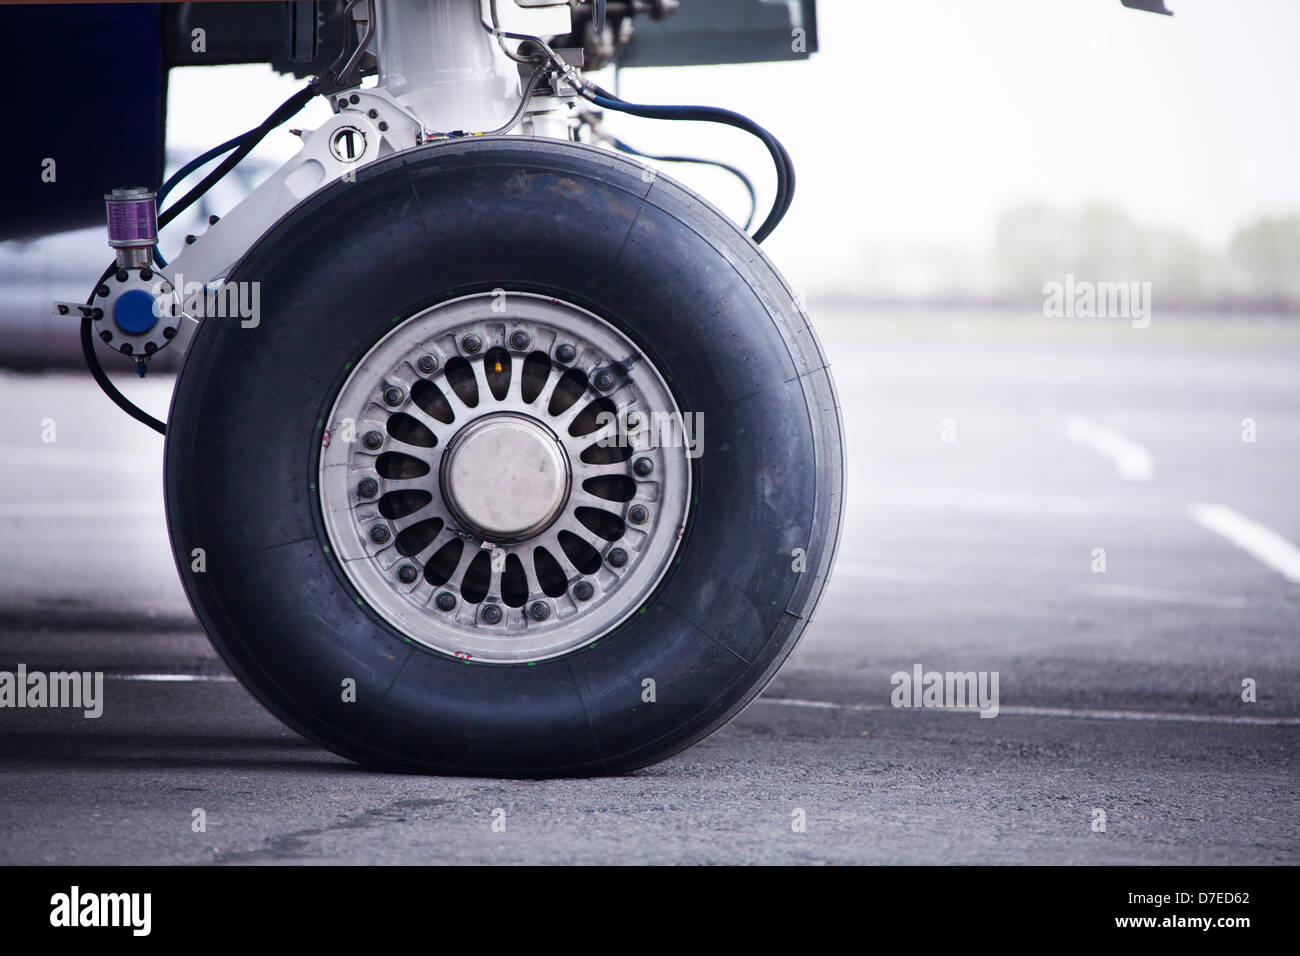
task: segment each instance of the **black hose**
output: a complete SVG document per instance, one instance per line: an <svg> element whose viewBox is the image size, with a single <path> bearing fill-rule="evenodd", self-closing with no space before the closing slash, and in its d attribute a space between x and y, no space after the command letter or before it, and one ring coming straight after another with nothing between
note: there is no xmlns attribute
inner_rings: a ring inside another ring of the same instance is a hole
<svg viewBox="0 0 1300 956"><path fill-rule="evenodd" d="M648 154L633 147L623 141L605 134L605 138L618 150L627 154L654 161L676 163L706 165L716 167L730 173L739 180L748 193L750 204L750 210L744 225L746 232L751 228L757 212L757 194L753 183L745 173L736 167L720 161L697 157L661 155Z"/></svg>
<svg viewBox="0 0 1300 956"><path fill-rule="evenodd" d="M633 104L614 96L604 89L593 84L585 91L589 99L602 108L647 118L720 123L746 131L760 139L768 149L776 166L777 188L772 208L767 217L753 235L754 241L760 243L771 234L784 217L792 201L795 187L795 173L789 154L773 134L747 117L729 110L702 106L669 106Z"/></svg>
<svg viewBox="0 0 1300 956"><path fill-rule="evenodd" d="M80 341L82 353L92 377L106 395L120 408L133 418L161 434L166 435L166 425L135 405L120 392L108 377L101 364L95 351L92 328L93 322L91 315L84 314L81 322L80 333ZM115 261L104 272L96 283L96 290L116 272L117 267ZM88 306L93 304L95 293L93 290L87 301Z"/></svg>
<svg viewBox="0 0 1300 956"><path fill-rule="evenodd" d="M238 137L239 145L229 156L175 203L157 217L160 230L205 193L250 153L268 133L298 113L318 92L314 81L282 104L261 124ZM106 374L95 351L93 332L93 320L89 314L83 315L80 331L80 340L83 357L92 376L103 392L120 408L134 419L162 434L166 435L166 424L138 407L119 391ZM108 267L97 282L86 304L93 305L96 290L117 271L115 262Z"/></svg>

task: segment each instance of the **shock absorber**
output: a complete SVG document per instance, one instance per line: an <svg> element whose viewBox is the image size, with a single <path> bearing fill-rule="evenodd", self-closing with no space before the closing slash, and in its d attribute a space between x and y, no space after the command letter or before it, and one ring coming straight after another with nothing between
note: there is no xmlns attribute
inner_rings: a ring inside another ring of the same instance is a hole
<svg viewBox="0 0 1300 956"><path fill-rule="evenodd" d="M114 248L118 269L139 269L148 267L152 261L153 251L158 241L156 192L143 187L117 187L105 196L107 212L108 245Z"/></svg>

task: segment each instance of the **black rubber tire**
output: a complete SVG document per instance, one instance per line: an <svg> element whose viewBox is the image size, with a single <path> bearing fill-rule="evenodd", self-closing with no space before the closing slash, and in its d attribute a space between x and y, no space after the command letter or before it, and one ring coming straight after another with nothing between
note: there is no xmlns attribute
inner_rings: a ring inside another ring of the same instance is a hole
<svg viewBox="0 0 1300 956"><path fill-rule="evenodd" d="M275 715L313 741L368 766L395 770L497 776L577 776L625 772L659 761L705 737L741 710L774 676L808 622L830 571L839 531L844 476L839 412L825 358L789 289L754 243L697 195L616 154L557 141L506 137L453 141L394 155L310 196L256 243L228 278L262 284L260 325L245 329L235 320L208 319L194 336L174 391L165 451L166 506L174 553L193 608L216 648L245 686ZM352 364L401 319L441 300L494 288L550 294L586 308L618 326L654 359L685 412L702 412L706 428L695 477L697 497L676 565L642 610L592 646L530 666L468 663L404 640L363 603L327 550L315 485L323 423ZM343 702L343 679L356 680L357 702ZM641 701L645 677L656 680L656 702ZM205 571L191 570L196 548L204 549Z"/></svg>

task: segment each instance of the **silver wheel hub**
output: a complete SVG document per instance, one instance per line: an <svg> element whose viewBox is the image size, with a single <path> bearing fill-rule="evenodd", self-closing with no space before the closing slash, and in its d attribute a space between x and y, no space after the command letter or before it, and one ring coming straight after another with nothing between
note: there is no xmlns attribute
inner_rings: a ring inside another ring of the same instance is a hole
<svg viewBox="0 0 1300 956"><path fill-rule="evenodd" d="M550 430L535 420L511 412L482 417L458 432L442 458L441 485L445 503L463 528L491 543L507 543L531 537L552 523L569 497L569 464L562 445Z"/></svg>
<svg viewBox="0 0 1300 956"><path fill-rule="evenodd" d="M399 324L356 363L329 413L317 482L328 547L365 604L412 641L468 660L531 663L590 645L642 608L675 559L691 498L691 467L685 443L666 440L686 433L681 413L658 370L633 343L602 319L569 303L532 294L496 292L444 302Z"/></svg>

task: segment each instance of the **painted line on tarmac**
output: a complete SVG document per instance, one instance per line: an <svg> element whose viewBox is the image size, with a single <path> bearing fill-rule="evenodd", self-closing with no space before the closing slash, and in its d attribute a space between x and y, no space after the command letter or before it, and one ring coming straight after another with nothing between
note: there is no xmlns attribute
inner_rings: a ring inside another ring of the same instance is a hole
<svg viewBox="0 0 1300 956"><path fill-rule="evenodd" d="M1076 719L1152 722L1268 726L1300 726L1300 718L1275 717L1254 717L1117 710L1081 710L1077 709L1003 705L998 708L998 716L1005 714ZM891 711L901 709L885 704L842 704L833 702L790 698L780 698L761 696L755 702L782 706L824 710L858 712ZM928 708L934 710L966 714L979 714L979 708Z"/></svg>
<svg viewBox="0 0 1300 956"><path fill-rule="evenodd" d="M231 675L218 675L149 673L131 674L124 674L105 673L106 680L170 683L207 682L237 683L237 679Z"/></svg>
<svg viewBox="0 0 1300 956"><path fill-rule="evenodd" d="M1300 583L1300 549L1274 531L1225 506L1214 504L1197 503L1189 506L1189 514L1194 521L1206 529L1221 536L1285 577L1293 583Z"/></svg>
<svg viewBox="0 0 1300 956"><path fill-rule="evenodd" d="M1154 472L1154 459L1146 449L1117 431L1098 424L1080 415L1070 415L1061 426L1065 437L1088 448L1096 453L1113 461L1120 476L1128 481L1145 482L1150 480Z"/></svg>

